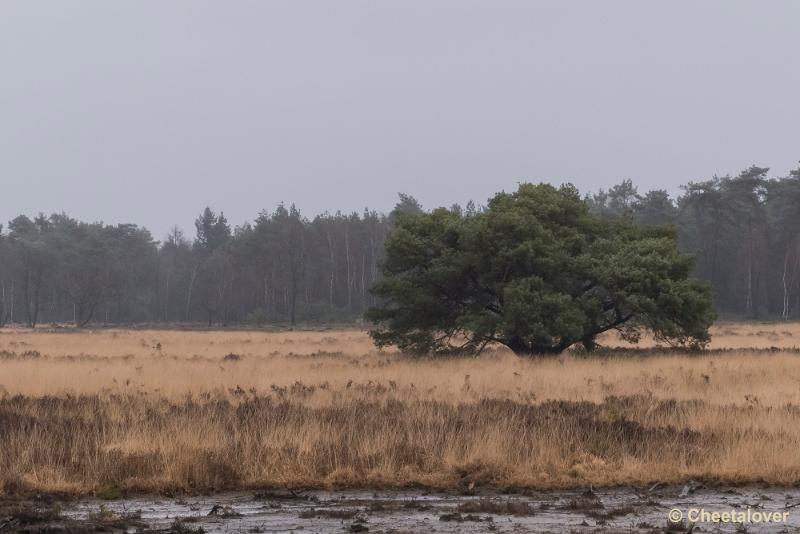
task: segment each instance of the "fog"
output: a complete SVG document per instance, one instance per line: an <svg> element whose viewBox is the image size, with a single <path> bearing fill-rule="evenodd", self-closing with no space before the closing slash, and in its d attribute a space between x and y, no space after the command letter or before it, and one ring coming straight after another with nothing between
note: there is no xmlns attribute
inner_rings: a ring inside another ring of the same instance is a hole
<svg viewBox="0 0 800 534"><path fill-rule="evenodd" d="M642 189L665 188L675 195L681 183L740 171L752 163L771 167L775 176L797 167L800 114L797 24L800 8L797 2L483 2L452 1L420 2L97 1L39 2L5 0L0 9L0 222L22 213L65 212L82 219L144 224L160 239L174 223L188 230L205 204L222 211L235 225L282 201L295 203L307 215L328 210L392 209L398 190L415 195L425 207L484 200L497 190L514 188L518 181L572 182L587 192L630 178Z"/></svg>

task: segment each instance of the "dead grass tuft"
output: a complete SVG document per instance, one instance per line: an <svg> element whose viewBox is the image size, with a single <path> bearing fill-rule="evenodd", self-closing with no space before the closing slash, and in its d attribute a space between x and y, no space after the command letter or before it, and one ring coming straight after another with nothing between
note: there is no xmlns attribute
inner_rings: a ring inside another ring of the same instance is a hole
<svg viewBox="0 0 800 534"><path fill-rule="evenodd" d="M474 359L407 359L393 352L375 352L365 334L356 331L267 333L243 332L102 331L73 334L0 330L0 489L6 495L45 491L115 495L131 491L212 491L249 488L427 487L471 494L482 488L558 488L682 481L689 478L736 483L760 480L777 485L800 482L800 360L792 338L800 332L798 325L724 325L716 327L734 348L744 339L764 349L717 350L698 355L659 350L607 350L601 358L566 354L557 359L530 360L497 349ZM476 503L501 511L463 509L458 514L518 513L502 503Z"/></svg>

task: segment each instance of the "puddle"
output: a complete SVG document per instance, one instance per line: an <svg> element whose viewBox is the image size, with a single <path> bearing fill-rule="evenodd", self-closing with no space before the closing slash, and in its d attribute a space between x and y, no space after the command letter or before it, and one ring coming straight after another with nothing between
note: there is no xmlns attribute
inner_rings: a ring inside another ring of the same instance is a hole
<svg viewBox="0 0 800 534"><path fill-rule="evenodd" d="M80 500L65 507L63 515L75 521L96 521L100 510L108 517L137 516L145 526L129 527L130 532L145 530L184 532L231 533L284 532L439 532L443 533L500 532L664 532L670 525L674 532L686 531L689 523L669 525L668 512L675 507L686 515L691 508L715 512L750 513L751 522L706 522L696 524L692 532L744 532L743 526L750 532L800 532L800 491L793 489L759 488L706 489L687 486L644 489L611 489L594 491L533 492L523 495L482 494L469 496L413 491L356 491L285 493L227 493L201 497L167 498L144 496L114 501ZM788 512L787 522L752 522L755 513Z"/></svg>

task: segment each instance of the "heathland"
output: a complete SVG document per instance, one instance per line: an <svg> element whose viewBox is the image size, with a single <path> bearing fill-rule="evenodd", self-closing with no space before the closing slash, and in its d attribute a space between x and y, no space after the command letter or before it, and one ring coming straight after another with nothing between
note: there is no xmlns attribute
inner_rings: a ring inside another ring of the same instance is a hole
<svg viewBox="0 0 800 534"><path fill-rule="evenodd" d="M377 352L366 333L358 330L299 331L53 330L4 329L0 338L0 493L39 491L114 493L129 491L208 491L251 488L343 488L423 486L438 489L490 488L495 489L552 488L681 482L692 477L710 482L792 484L800 480L800 355L796 347L800 324L715 324L709 350L696 354L649 347L633 349L608 338L602 341L610 347L593 356L569 351L557 358L523 358L498 348L469 358L409 358L391 350Z"/></svg>

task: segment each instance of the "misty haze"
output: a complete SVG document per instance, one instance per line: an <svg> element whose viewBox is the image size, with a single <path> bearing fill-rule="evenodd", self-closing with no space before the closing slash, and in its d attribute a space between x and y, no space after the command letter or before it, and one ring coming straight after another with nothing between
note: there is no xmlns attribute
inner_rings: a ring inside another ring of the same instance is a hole
<svg viewBox="0 0 800 534"><path fill-rule="evenodd" d="M339 1L0 2L0 533L403 532L800 532L800 193L799 4L792 2Z"/></svg>

